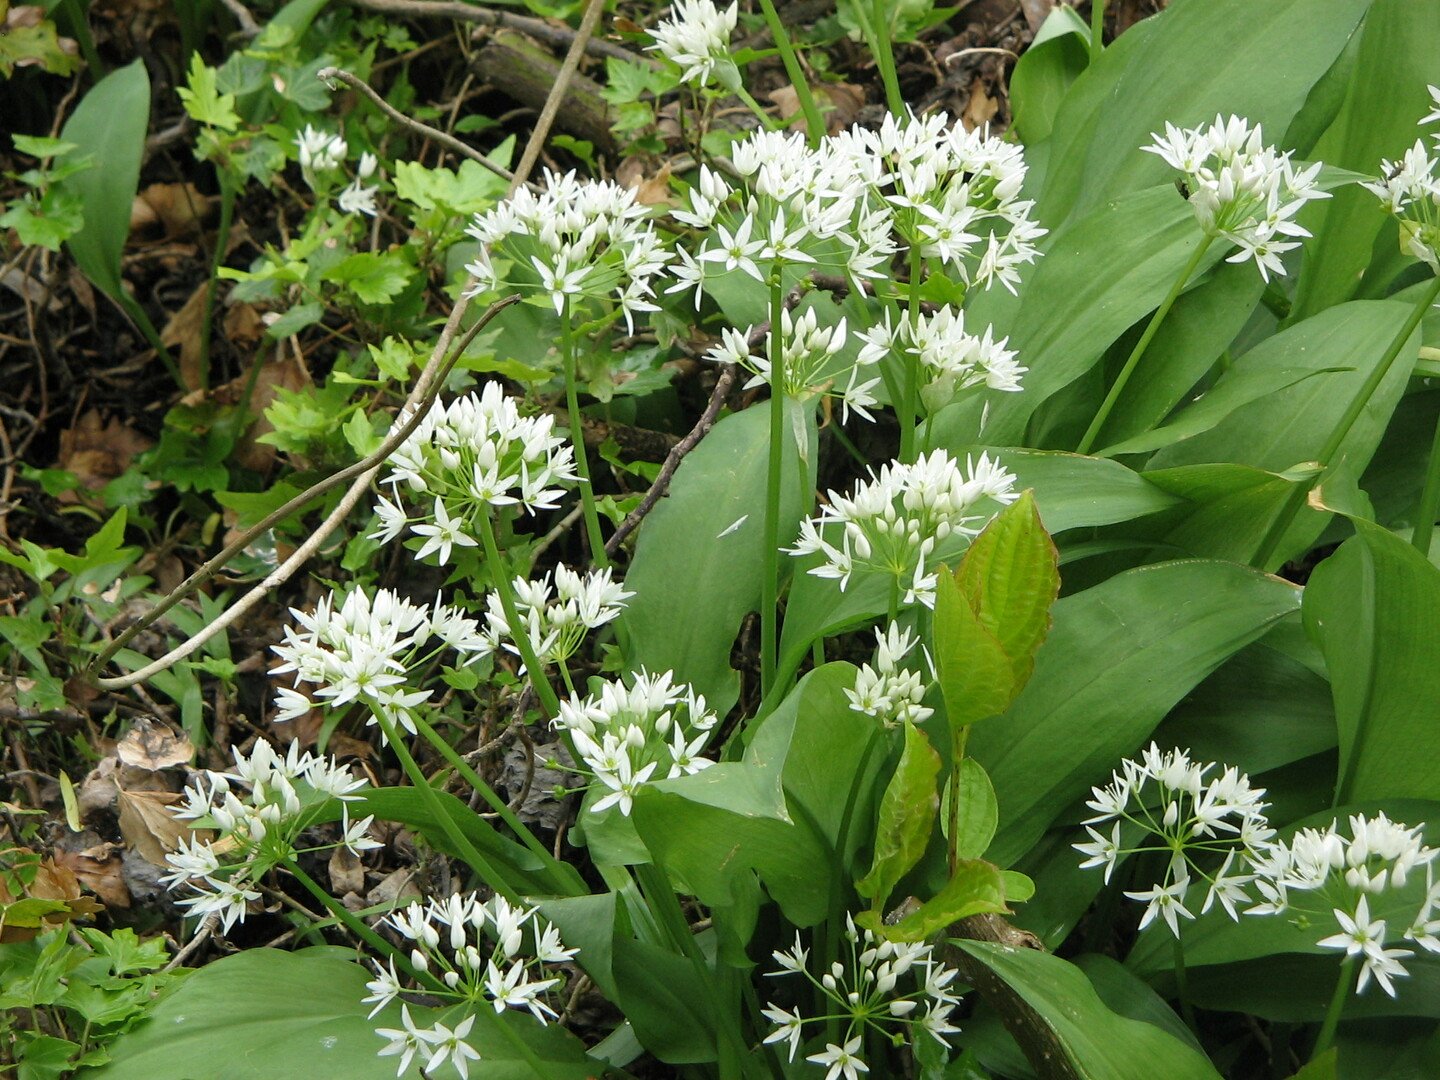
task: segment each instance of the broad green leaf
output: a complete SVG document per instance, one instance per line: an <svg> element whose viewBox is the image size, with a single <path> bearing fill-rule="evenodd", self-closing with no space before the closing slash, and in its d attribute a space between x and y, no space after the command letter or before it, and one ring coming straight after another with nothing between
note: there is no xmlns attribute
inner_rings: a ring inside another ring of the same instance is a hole
<svg viewBox="0 0 1440 1080"><path fill-rule="evenodd" d="M129 307L121 278L121 258L128 234L132 203L136 195L150 109L150 82L144 63L139 59L113 72L90 89L65 124L60 138L76 145L93 161L93 167L65 178L63 188L79 197L84 207L84 226L66 242L70 253L87 277L111 298Z"/></svg>
<svg viewBox="0 0 1440 1080"><path fill-rule="evenodd" d="M1231 563L1178 561L1128 571L1100 585L1055 603L1053 628L1027 686L1000 722L973 728L967 750L987 769L996 791L1002 823L988 856L1002 866L1011 864L1035 843L1058 814L1112 772L1116 761L1143 745L1169 710L1213 669L1299 606L1299 590L1288 583Z"/></svg>
<svg viewBox="0 0 1440 1080"><path fill-rule="evenodd" d="M961 759L958 771L958 795L959 803L956 818L956 836L951 838L956 855L962 859L977 859L983 856L991 843L998 825L998 804L993 786L984 768L972 756ZM948 815L943 820L948 826L950 819ZM1007 890L1007 896L1014 895Z"/></svg>
<svg viewBox="0 0 1440 1080"><path fill-rule="evenodd" d="M923 941L943 932L960 920L977 914L1006 912L1005 890L1000 871L990 863L980 860L961 861L951 878L937 895L897 922L885 923L876 911L867 911L855 916L856 923L891 941Z"/></svg>
<svg viewBox="0 0 1440 1080"><path fill-rule="evenodd" d="M213 961L189 976L152 1008L148 1018L113 1042L110 1063L91 1075L108 1080L269 1080L295 1074L300 1063L306 1075L344 1077L348 1080L394 1080L395 1058L376 1056L386 1042L375 1034L376 1027L401 1028L400 1004L392 1004L369 1021L370 1005L362 1003L371 971L322 949L291 953L273 949L251 949ZM597 1072L578 1039L557 1025L542 1027L530 1017L509 1011L498 1018L488 1007L466 1039L481 1053L485 1080L534 1080L535 1074L514 1045L522 1042L542 1063L547 1078L585 1078ZM427 1026L443 1018L452 1028L460 1015L412 1005L410 1011L418 1025ZM512 1039L498 1029L501 1023L510 1030ZM441 1076L455 1076L449 1068Z"/></svg>
<svg viewBox="0 0 1440 1080"><path fill-rule="evenodd" d="M1118 1014L1156 1026L1201 1052L1201 1045L1171 1005L1160 997L1154 990L1112 957L1088 952L1071 961L1084 973L1105 1005Z"/></svg>
<svg viewBox="0 0 1440 1080"><path fill-rule="evenodd" d="M730 665L730 652L744 616L758 607L761 589L763 527L769 442L767 408L754 408L723 419L683 462L672 480L669 495L658 504L641 527L635 553L626 576L627 586L635 595L619 621L629 641L626 659L630 667L656 671L673 670L677 678L693 685L721 715L738 698L738 678ZM807 412L806 473L802 475L793 443L786 439L784 474L794 482L782 485L781 544L791 543L813 492L816 433ZM787 410L800 409L787 401Z"/></svg>
<svg viewBox="0 0 1440 1080"><path fill-rule="evenodd" d="M660 1060L671 1065L714 1061L717 1055L716 1043L717 1005L691 961L655 945L618 935L614 942L614 973L619 996L617 1002L641 1043Z"/></svg>
<svg viewBox="0 0 1440 1080"><path fill-rule="evenodd" d="M1009 948L985 942L959 939L954 944L989 969L1020 995L1056 1034L1076 1070L1083 1076L1119 1080L1219 1080L1220 1075L1199 1051L1155 1024L1119 1015L1106 1007L1081 969L1057 957L1034 950Z"/></svg>
<svg viewBox="0 0 1440 1080"><path fill-rule="evenodd" d="M938 577L933 624L935 667L944 698L949 725L954 731L1001 713L1009 706L1018 691L1012 662L995 634L983 624L972 605L948 570L942 568Z"/></svg>
<svg viewBox="0 0 1440 1080"><path fill-rule="evenodd" d="M1440 693L1440 642L1434 631L1440 623L1440 571L1408 544L1386 530L1364 521L1355 521L1357 534L1316 569L1305 592L1303 609L1307 631L1324 651L1333 690L1339 728L1340 762L1337 800L1346 802L1384 797L1440 798L1440 727L1422 703L1434 701Z"/></svg>
<svg viewBox="0 0 1440 1080"><path fill-rule="evenodd" d="M904 725L904 744L901 757L881 799L871 867L865 877L855 883L857 894L871 900L874 909L883 911L896 884L916 863L924 852L932 832L938 808L936 781L941 765L940 758L923 731L907 720Z"/></svg>
<svg viewBox="0 0 1440 1080"><path fill-rule="evenodd" d="M1088 65L1090 33L1089 25L1069 6L1061 5L1052 9L1030 45L1015 64L1009 87L1014 116L1013 127L1023 143L1032 146L1050 135L1056 114L1070 85Z"/></svg>
<svg viewBox="0 0 1440 1080"><path fill-rule="evenodd" d="M400 252L378 253L363 251L352 254L323 273L323 279L346 287L364 304L385 304L403 292L414 274L414 269Z"/></svg>
<svg viewBox="0 0 1440 1080"><path fill-rule="evenodd" d="M1056 550L1040 519L1032 492L1026 491L1019 499L996 515L969 547L955 577L982 625L994 635L1011 664L1016 689L1022 688L1033 669L1035 655L1050 627L1050 611L1060 588Z"/></svg>
<svg viewBox="0 0 1440 1080"><path fill-rule="evenodd" d="M1317 151L1331 164L1378 176L1382 159L1398 159L1422 134L1416 123L1430 108L1426 85L1440 83L1440 21L1428 5L1405 0L1374 0L1361 31L1355 67L1341 111ZM1372 262L1372 249L1387 219L1379 199L1364 189L1350 186L1315 208L1310 226L1314 236L1305 243L1304 272L1299 279L1293 318L1300 319L1350 298L1364 284Z"/></svg>
<svg viewBox="0 0 1440 1080"><path fill-rule="evenodd" d="M1322 1053L1313 1058L1294 1075L1290 1080L1340 1080L1338 1065L1339 1048L1333 1046Z"/></svg>
<svg viewBox="0 0 1440 1080"><path fill-rule="evenodd" d="M1246 563L1253 556L1295 483L1314 477L1314 468L1301 468L1287 476L1246 465L1219 463L1190 465L1149 471L1144 474L1155 487L1185 498L1191 505L1168 516L1163 538L1167 544L1194 555ZM1308 529L1308 534L1319 534L1324 517L1312 508L1302 506L1293 533Z"/></svg>
<svg viewBox="0 0 1440 1080"><path fill-rule="evenodd" d="M1217 113L1241 115L1262 126L1269 140L1278 140L1303 105L1311 89L1334 63L1370 5L1369 0L1273 0L1258 6L1251 0L1178 0L1159 15L1126 32L1076 82L1056 118L1049 173L1037 209L1040 223L1053 227L1073 210L1086 214L1106 200L1172 178L1172 171L1156 155L1139 152L1168 121L1185 128L1212 121Z"/></svg>
<svg viewBox="0 0 1440 1080"><path fill-rule="evenodd" d="M1066 452L1023 449L975 448L965 449L964 454L984 450L1017 476L1017 488L1033 489L1035 502L1046 531L1053 536L1072 529L1109 525L1146 517L1180 505L1180 501L1149 482L1147 478L1113 461Z"/></svg>

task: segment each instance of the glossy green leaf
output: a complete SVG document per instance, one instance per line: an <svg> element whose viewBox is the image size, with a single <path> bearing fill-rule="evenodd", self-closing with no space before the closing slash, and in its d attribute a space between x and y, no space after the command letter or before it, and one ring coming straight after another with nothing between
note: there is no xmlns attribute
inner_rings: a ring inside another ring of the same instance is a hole
<svg viewBox="0 0 1440 1080"><path fill-rule="evenodd" d="M1440 21L1426 4L1405 0L1374 0L1361 31L1355 67L1341 111L1317 152L1332 164L1378 176L1382 159L1398 159L1422 134L1416 123L1430 108L1426 85L1440 83ZM1375 241L1387 219L1379 199L1366 190L1353 187L1341 190L1314 210L1311 227L1314 237L1306 242L1304 269L1297 286L1294 318L1303 318L1352 297L1366 281Z"/></svg>
<svg viewBox="0 0 1440 1080"><path fill-rule="evenodd" d="M631 668L675 672L677 680L690 683L722 715L738 698L738 677L730 665L730 653L744 616L758 607L761 589L761 550L768 460L768 410L758 407L723 419L682 463L671 484L670 491L644 521L626 578L627 588L635 594L620 620L629 641L627 661ZM795 535L813 489L816 456L814 420L806 413L808 475L801 476L793 442L787 442L784 475L795 479L782 487L781 542L788 545ZM792 415L801 407L786 403Z"/></svg>
<svg viewBox="0 0 1440 1080"><path fill-rule="evenodd" d="M1077 80L1056 119L1050 170L1037 208L1041 222L1051 226L1073 210L1088 212L1110 198L1172 178L1172 171L1155 155L1138 152L1167 121L1185 127L1212 121L1217 113L1241 115L1262 126L1269 139L1278 139L1302 107L1310 91L1334 63L1370 5L1368 0L1273 0L1258 6L1251 0L1178 0L1160 14L1125 33Z"/></svg>
<svg viewBox="0 0 1440 1080"><path fill-rule="evenodd" d="M1220 1075L1199 1051L1155 1024L1123 1016L1106 1007L1081 969L1057 957L1035 950L1010 948L989 943L960 939L953 943L992 971L1024 999L1056 1034L1076 1070L1083 1076L1119 1080L1219 1080Z"/></svg>
<svg viewBox="0 0 1440 1080"><path fill-rule="evenodd" d="M276 949L252 949L213 961L191 975L155 1005L148 1018L111 1044L112 1062L92 1075L110 1080L269 1080L294 1074L300 1062L306 1075L344 1077L348 1080L393 1080L395 1058L376 1056L386 1043L375 1035L375 1027L400 1028L400 1004L392 1004L371 1020L367 1019L371 1006L362 1002L371 973L360 965L335 957L329 948L290 954ZM512 1031L513 1041L485 1017L479 1017L467 1040L481 1053L486 1080L534 1080L534 1072L516 1049L517 1040L541 1061L547 1077L583 1079L596 1073L579 1040L557 1025L543 1027L531 1018L510 1011L496 1019ZM428 1026L446 1014L416 1005L410 1009L417 1024ZM460 1015L451 1011L444 1021L453 1026Z"/></svg>
<svg viewBox="0 0 1440 1080"><path fill-rule="evenodd" d="M1016 63L1011 76L1009 88L1014 116L1013 127L1023 143L1030 146L1050 135L1056 115L1072 82L1085 70L1089 60L1090 27L1071 7L1060 5L1051 10L1032 42Z"/></svg>
<svg viewBox="0 0 1440 1080"><path fill-rule="evenodd" d="M78 196L84 205L84 227L66 242L70 253L87 277L111 298L124 304L127 298L121 278L121 259L128 235L132 204L136 196L150 110L150 80L142 60L112 72L90 89L63 127L61 138L92 158L92 168L69 176L62 183L67 190Z"/></svg>
<svg viewBox="0 0 1440 1080"><path fill-rule="evenodd" d="M1004 882L998 869L990 863L980 860L961 861L951 878L937 895L897 922L885 923L876 911L866 911L855 917L856 923L892 941L923 941L942 933L959 920L981 913L998 913L1006 911Z"/></svg>
<svg viewBox="0 0 1440 1080"><path fill-rule="evenodd" d="M935 667L946 705L946 712L951 729L963 728L1004 711L1018 692L1012 663L995 634L983 624L971 603L949 572L942 568L938 578L933 622Z"/></svg>
<svg viewBox="0 0 1440 1080"><path fill-rule="evenodd" d="M1058 451L994 448L986 450L1017 476L1017 488L1033 490L1035 502L1045 528L1052 536L1069 530L1121 523L1152 515L1180 505L1180 500L1151 484L1144 476L1111 460Z"/></svg>
<svg viewBox="0 0 1440 1080"><path fill-rule="evenodd" d="M1440 642L1435 633L1440 621L1440 570L1394 534L1367 522L1356 521L1357 534L1316 569L1305 592L1303 609L1307 631L1323 650L1331 680L1339 728L1340 772L1336 798L1345 802L1384 797L1440 798L1440 727L1423 703L1440 700Z"/></svg>
<svg viewBox="0 0 1440 1080"><path fill-rule="evenodd" d="M642 1044L662 1062L680 1064L714 1061L716 1057L716 1004L691 961L652 944L621 936L614 941L614 969L620 1006Z"/></svg>
<svg viewBox="0 0 1440 1080"><path fill-rule="evenodd" d="M922 731L907 720L904 725L904 743L900 760L881 798L871 867L865 877L855 883L857 894L871 900L874 909L883 911L896 884L916 863L924 852L935 823L939 801L936 784L941 765L940 757Z"/></svg>
<svg viewBox="0 0 1440 1080"><path fill-rule="evenodd" d="M1155 487L1185 498L1190 506L1171 515L1163 538L1168 544L1195 555L1246 563L1253 556L1295 483L1312 478L1316 469L1297 469L1290 477L1241 464L1220 463L1183 466L1149 471L1144 474ZM1323 525L1323 515L1308 507L1302 507L1292 533L1317 534Z"/></svg>
<svg viewBox="0 0 1440 1080"><path fill-rule="evenodd" d="M1110 773L1117 761L1144 744L1169 709L1217 666L1299 606L1299 590L1288 583L1230 563L1179 560L1129 571L1081 593L1056 602L1053 629L1037 660L1035 674L1001 722L974 727L967 751L986 767L996 791L1002 822L988 857L1008 866L1033 845L1058 814Z"/></svg>
<svg viewBox="0 0 1440 1080"><path fill-rule="evenodd" d="M958 793L959 803L956 815L956 833L952 845L958 857L964 859L978 859L984 855L994 837L998 825L999 810L993 786L984 768L972 757L962 758L958 771ZM948 814L941 820L948 826L950 819ZM1007 896L1013 895L1007 888Z"/></svg>

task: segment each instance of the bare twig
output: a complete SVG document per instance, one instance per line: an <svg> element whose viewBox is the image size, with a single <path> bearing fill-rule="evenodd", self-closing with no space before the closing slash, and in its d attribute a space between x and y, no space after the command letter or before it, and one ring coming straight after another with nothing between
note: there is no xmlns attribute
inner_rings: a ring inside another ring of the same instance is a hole
<svg viewBox="0 0 1440 1080"><path fill-rule="evenodd" d="M591 55L612 58L649 67L658 67L655 61L610 42L593 39L588 33L550 24L540 19L478 6L458 0L348 0L355 6L396 16L420 18L446 18L478 24L485 27L513 29L558 48L570 48L575 40L584 37L583 49Z"/></svg>
<svg viewBox="0 0 1440 1080"><path fill-rule="evenodd" d="M210 937L219 921L219 913L212 911L206 915L194 936L186 943L164 967L161 971L167 973L177 968L200 948Z"/></svg>
<svg viewBox="0 0 1440 1080"><path fill-rule="evenodd" d="M517 175L528 176L534 167L581 60L603 13L606 0L589 0L577 31L558 72L549 96L544 105L517 167Z"/></svg>
<svg viewBox="0 0 1440 1080"><path fill-rule="evenodd" d="M223 4L236 20L239 25L241 34L248 38L257 37L261 32L261 28L246 7L238 0L222 0Z"/></svg>
<svg viewBox="0 0 1440 1080"><path fill-rule="evenodd" d="M605 544L606 554L613 557L623 542L637 527L668 489L670 482L684 457L700 442L713 426L735 377L735 366L729 362L721 366L720 373L706 408L692 430L670 450L654 482L636 507L625 519Z"/></svg>
<svg viewBox="0 0 1440 1080"><path fill-rule="evenodd" d="M396 123L438 143L451 151L466 157L513 184L515 180L515 174L492 161L479 151L445 132L404 115L390 105L369 85L350 72L334 67L325 67L318 72L318 77L328 82L339 81L361 93L377 108Z"/></svg>

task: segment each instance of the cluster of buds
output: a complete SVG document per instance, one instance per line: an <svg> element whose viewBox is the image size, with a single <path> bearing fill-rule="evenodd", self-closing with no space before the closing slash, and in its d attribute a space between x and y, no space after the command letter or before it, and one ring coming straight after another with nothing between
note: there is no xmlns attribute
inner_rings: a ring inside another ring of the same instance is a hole
<svg viewBox="0 0 1440 1080"><path fill-rule="evenodd" d="M642 671L625 682L606 682L597 695L560 702L560 712L553 725L565 732L579 758L580 772L590 775L593 789L605 792L589 809L596 814L614 806L628 817L637 791L648 782L694 774L715 763L702 754L719 718L707 708L705 700L688 686L674 683L672 672L651 676Z"/></svg>
<svg viewBox="0 0 1440 1080"><path fill-rule="evenodd" d="M581 574L559 564L552 573L535 580L517 576L512 583L516 612L534 655L545 665L558 665L564 674L564 664L578 649L587 633L614 620L633 595L613 580L610 568ZM487 639L493 649L521 655L498 593L490 593L486 599Z"/></svg>
<svg viewBox="0 0 1440 1080"><path fill-rule="evenodd" d="M658 52L679 70L681 83L693 82L700 88L716 83L732 90L740 85L739 72L730 54L730 40L737 24L738 10L734 1L722 11L710 0L676 0L670 18L660 22L649 32L655 43L647 48Z"/></svg>
<svg viewBox="0 0 1440 1080"><path fill-rule="evenodd" d="M962 468L941 449L908 464L892 461L848 497L831 490L819 517L802 522L800 537L789 553L798 557L820 554L822 562L808 571L814 576L837 579L843 592L856 572L873 573L894 578L896 588L903 590L903 603L933 606L937 579L935 569L948 541L975 537L998 509L1018 499L1014 475L984 454Z"/></svg>
<svg viewBox="0 0 1440 1080"><path fill-rule="evenodd" d="M294 742L285 756L278 755L269 743L261 741L247 754L238 748L233 751L234 768L227 772L207 770L184 792L183 800L171 813L196 829L214 830L219 835L212 841L194 832L165 857L170 871L159 879L171 890L185 887L197 894L178 902L194 916L217 915L225 932L244 918L250 904L261 896L252 886L276 865L294 858L299 834L314 825L332 800L339 801L343 812L339 842L306 851L341 846L356 854L381 846L367 835L374 816L351 821L347 807L365 783L331 758L302 752Z"/></svg>

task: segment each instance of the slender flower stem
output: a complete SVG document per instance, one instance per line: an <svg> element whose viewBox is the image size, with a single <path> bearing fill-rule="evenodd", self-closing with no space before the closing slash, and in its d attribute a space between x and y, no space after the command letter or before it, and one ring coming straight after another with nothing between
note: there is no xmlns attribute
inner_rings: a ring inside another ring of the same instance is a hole
<svg viewBox="0 0 1440 1080"><path fill-rule="evenodd" d="M529 680L547 713L553 718L559 715L559 702L519 618L507 569L500 556L489 514L479 514L479 528L488 566L491 570L495 588L511 631L510 635L520 652Z"/></svg>
<svg viewBox="0 0 1440 1080"><path fill-rule="evenodd" d="M1091 7L1091 36L1089 54L1089 61L1093 64L1100 57L1104 50L1103 35L1106 0L1092 0Z"/></svg>
<svg viewBox="0 0 1440 1080"><path fill-rule="evenodd" d="M477 850L442 804L438 795L407 748L395 724L377 710L374 714L384 733L386 741L395 752L412 784L418 790L436 822L469 866L495 891L514 903L519 903L520 897L494 868L486 857Z"/></svg>
<svg viewBox="0 0 1440 1080"><path fill-rule="evenodd" d="M772 0L760 0L767 26L781 55L787 75L791 82L807 124L807 137L812 146L818 145L826 130L825 122L816 105L809 84L789 36Z"/></svg>
<svg viewBox="0 0 1440 1080"><path fill-rule="evenodd" d="M1144 353L1153 339L1171 308L1200 264L1214 237L1207 234L1197 247L1190 260L1174 282L1169 292L1154 313L1084 435L1077 449L1078 454L1088 454Z"/></svg>
<svg viewBox="0 0 1440 1080"><path fill-rule="evenodd" d="M1337 1029L1344 1006L1353 986L1356 957L1348 954L1342 962L1340 973L1311 1056L1312 1061L1329 1049Z"/></svg>
<svg viewBox="0 0 1440 1080"><path fill-rule="evenodd" d="M846 869L846 854L856 806L866 771L877 746L881 743L881 729L877 722L872 726L851 782L842 814L831 865L829 906L825 929L825 954L821 970L826 971L839 958L840 938L844 921ZM830 1041L839 1041L838 1022L832 1018L827 1024Z"/></svg>
<svg viewBox="0 0 1440 1080"><path fill-rule="evenodd" d="M300 867L297 860L289 859L283 865L315 899L319 901L334 918L379 954L393 960L395 964L418 982L427 985L430 989L444 991L444 983L428 973L421 971L413 965L403 950L397 949L346 908L325 890L307 873Z"/></svg>
<svg viewBox="0 0 1440 1080"><path fill-rule="evenodd" d="M570 301L566 298L561 315L561 347L571 442L580 479L579 486L583 514L592 562L602 568L610 566L600 529L579 408L573 323Z"/></svg>
<svg viewBox="0 0 1440 1080"><path fill-rule="evenodd" d="M775 118L769 114L743 86L737 85L734 89L734 94L759 120L765 130L777 130L781 125L777 124Z"/></svg>
<svg viewBox="0 0 1440 1080"><path fill-rule="evenodd" d="M770 692L775 683L778 648L777 620L780 532L779 514L781 494L784 439L785 376L783 354L782 324L784 293L779 265L771 273L770 332L770 396L769 453L767 483L767 498L764 517L760 611L761 627L761 685L762 697Z"/></svg>
<svg viewBox="0 0 1440 1080"><path fill-rule="evenodd" d="M574 894L587 891L570 865L555 859L552 853L514 813L490 786L438 732L418 714L411 715L421 734L476 791L525 846L542 861L553 881L562 886L562 891Z"/></svg>
<svg viewBox="0 0 1440 1080"><path fill-rule="evenodd" d="M1176 980L1177 998L1182 1018L1192 1032L1198 1031L1196 1019L1189 997L1188 976L1185 961L1183 944L1180 937L1176 936L1173 940L1174 972Z"/></svg>
<svg viewBox="0 0 1440 1080"><path fill-rule="evenodd" d="M919 358L907 349L903 354L903 375L902 402L900 410L900 426L901 442L900 461L911 464L915 459L918 407ZM908 318L913 336L920 312L920 288L923 269L923 257L919 246L911 246L909 254L909 271Z"/></svg>
<svg viewBox="0 0 1440 1080"><path fill-rule="evenodd" d="M1321 476L1335 464L1334 459L1354 425L1389 372L1404 346L1440 294L1440 276L1436 276L1425 291L1383 356L1351 401L1345 412L1320 451L1317 459L1323 470L1308 481L1296 484L1259 545L1251 564L1263 569L1269 564L1285 534Z"/></svg>
<svg viewBox="0 0 1440 1080"><path fill-rule="evenodd" d="M899 119L905 115L905 103L899 87L896 67L891 42L893 28L888 17L891 6L884 0L874 0L871 21L872 39L870 44L882 78L888 110Z"/></svg>

